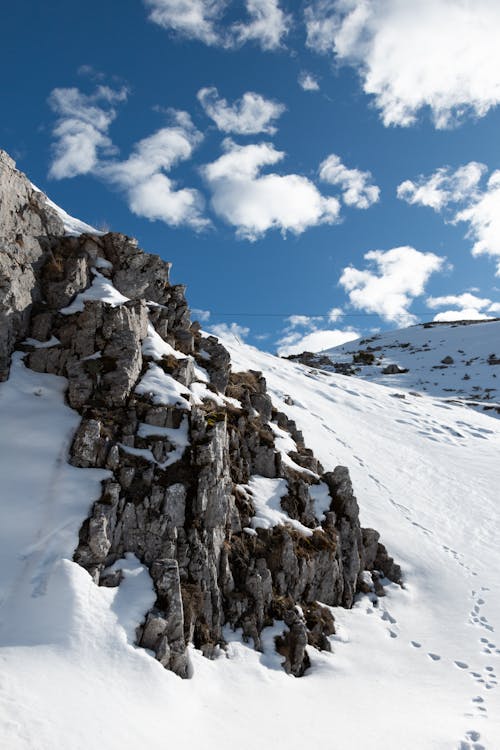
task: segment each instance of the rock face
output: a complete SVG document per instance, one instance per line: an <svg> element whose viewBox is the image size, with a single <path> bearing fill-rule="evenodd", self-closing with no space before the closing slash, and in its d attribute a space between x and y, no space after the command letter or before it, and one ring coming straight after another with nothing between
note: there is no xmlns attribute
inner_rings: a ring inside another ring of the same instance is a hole
<svg viewBox="0 0 500 750"><path fill-rule="evenodd" d="M68 459L74 466L107 468L110 474L82 526L74 558L100 585L115 586L122 580L118 561L131 552L148 567L158 598L137 632L137 643L153 651L164 666L185 677L190 673L187 645L192 642L210 658L224 643L223 626L238 628L260 650L262 628L282 620L284 635L275 643L287 672L300 677L308 666L307 645L329 649L328 636L334 632L333 616L325 605L351 607L357 592L367 590L367 570L382 594L381 579L401 580L401 570L388 555L375 530L360 528L359 511L347 468L340 466L325 474L294 423L274 408L260 372L232 372L229 354L216 338L200 334L199 325L191 322L183 287L169 284L169 264L138 249L136 242L121 234L64 236L61 222L4 155L0 183L2 238L0 260L4 282L1 292L3 374L7 374L9 355L16 344L26 352L25 363L33 370L67 377L67 402L82 415ZM257 510L267 498L259 495L259 487L281 487L282 524L260 524ZM329 494L330 508L320 519L315 512L314 496L318 489ZM277 448L276 434L286 435L294 449L285 454ZM28 232L24 251L14 238ZM26 283L20 280L23 263ZM31 344L20 344L28 334Z"/></svg>
<svg viewBox="0 0 500 750"><path fill-rule="evenodd" d="M33 303L40 299L40 292L37 269L44 255L44 244L47 237L63 235L64 231L63 224L56 212L47 205L42 194L35 189L26 177L15 169L15 163L5 152L0 150L0 382L8 376L10 356L17 340L25 337L28 329L30 313Z"/></svg>

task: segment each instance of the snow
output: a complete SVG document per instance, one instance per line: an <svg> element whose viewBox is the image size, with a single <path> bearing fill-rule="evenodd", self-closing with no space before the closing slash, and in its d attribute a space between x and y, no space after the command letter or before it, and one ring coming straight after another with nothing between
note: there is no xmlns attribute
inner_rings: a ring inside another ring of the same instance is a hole
<svg viewBox="0 0 500 750"><path fill-rule="evenodd" d="M334 362L352 362L353 355L360 350L371 350L376 359L375 364L366 366L354 365L359 368L358 377L406 391L415 391L429 394L448 400L456 400L482 410L489 407L500 406L500 366L489 362L490 355L495 354L500 360L500 320L478 323L424 324L397 331L377 334L369 338L359 339L323 352ZM409 371L407 373L384 375L381 370L388 364L396 364ZM487 410L490 416L498 416L499 412L492 408ZM447 365L441 361L450 356L454 363Z"/></svg>
<svg viewBox="0 0 500 750"><path fill-rule="evenodd" d="M140 423L137 432L138 436L146 439L149 437L159 437L167 439L169 443L173 446L173 450L169 454L167 459L163 462L159 462L155 460L151 451L147 451L152 455L148 460L152 461L157 464L160 468L164 469L173 464L181 459L186 449L190 444L189 437L189 426L187 416L184 416L180 425L178 428L161 427L144 423ZM125 446L121 446L126 450L128 450Z"/></svg>
<svg viewBox="0 0 500 750"><path fill-rule="evenodd" d="M124 629L128 643L133 644L136 638L136 630L144 620L144 614L155 605L156 597L153 583L148 570L132 553L126 553L124 558L118 560L103 572L103 576L118 570L123 573L123 579L118 587L111 589L113 595L112 600L112 607L120 624Z"/></svg>
<svg viewBox="0 0 500 750"><path fill-rule="evenodd" d="M64 380L24 370L17 354L9 381L0 384L0 470L1 474L0 575L3 602L0 619L0 746L13 750L85 750L89 748L166 750L177 746L215 750L322 747L331 750L493 750L500 746L500 703L497 674L500 667L500 592L498 540L500 536L500 422L492 417L446 401L441 393L414 395L391 379L386 387L375 382L310 369L228 341L235 370L262 370L275 406L293 419L326 470L338 464L349 466L364 526L377 528L389 550L402 565L406 588L391 585L376 607L370 596L359 596L352 611L334 608L337 632L332 638L332 654L309 649L312 667L301 680L285 675L273 647L273 637L284 629L280 622L263 632L263 654L226 628L229 649L212 662L192 648L193 679L182 681L131 642L133 627L153 596L147 574L137 571L137 561L125 560L131 571L118 589L98 588L82 568L70 561L80 523L99 491L99 481L106 473L66 465L68 443L80 418L63 403ZM250 487L264 514L271 514L284 487L274 480L252 477ZM158 375L159 392L177 400L181 387ZM323 488L315 496L317 512L324 508ZM127 581L138 586L126 596ZM455 353L444 343L443 355Z"/></svg>
<svg viewBox="0 0 500 750"><path fill-rule="evenodd" d="M275 438L275 443L276 449L280 452L282 461L286 465L296 471L316 478L319 476L310 470L299 465L289 456L289 452L297 452L297 446L291 435L274 423L270 422L270 426Z"/></svg>
<svg viewBox="0 0 500 750"><path fill-rule="evenodd" d="M114 286L111 281L101 274L98 270L92 269L94 277L93 281L90 287L78 294L72 302L66 307L61 309L60 312L65 315L70 315L84 310L84 302L91 300L98 300L108 304L114 307L130 300L120 293Z"/></svg>
<svg viewBox="0 0 500 750"><path fill-rule="evenodd" d="M315 514L320 522L325 519L325 515L329 510L331 502L331 498L328 487L324 482L320 482L317 484L309 487L309 492L315 503Z"/></svg>
<svg viewBox="0 0 500 750"><path fill-rule="evenodd" d="M57 345L61 343L59 339L52 335L50 339L46 341L41 341L36 339L30 338L25 339L23 343L27 345L32 346L36 348L50 348Z"/></svg>
<svg viewBox="0 0 500 750"><path fill-rule="evenodd" d="M154 363L150 363L147 371L138 384L135 390L137 394L149 396L155 405L179 406L189 411L191 407L189 400L189 389L180 383Z"/></svg>
<svg viewBox="0 0 500 750"><path fill-rule="evenodd" d="M157 332L152 324L148 322L148 333L142 344L142 351L143 355L159 361L165 356L172 356L178 359L184 359L184 355L176 350L169 344L163 340L161 336Z"/></svg>
<svg viewBox="0 0 500 750"><path fill-rule="evenodd" d="M288 525L306 536L311 536L313 531L296 520L289 517L287 513L281 508L281 499L288 494L288 482L283 478L274 479L256 475L249 477L248 485L239 485L239 488L249 492L255 511L255 515L251 520L251 529L269 529L279 525Z"/></svg>
<svg viewBox="0 0 500 750"><path fill-rule="evenodd" d="M46 203L53 209L56 211L63 223L66 236L77 236L84 234L103 235L105 232L100 231L88 224L70 215L63 209L51 200L37 187L31 182L33 188L38 192L42 193Z"/></svg>

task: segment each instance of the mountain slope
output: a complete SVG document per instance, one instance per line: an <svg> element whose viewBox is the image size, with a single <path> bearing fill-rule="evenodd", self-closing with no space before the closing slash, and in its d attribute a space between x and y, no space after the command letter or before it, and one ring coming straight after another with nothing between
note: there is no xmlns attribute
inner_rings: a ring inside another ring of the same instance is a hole
<svg viewBox="0 0 500 750"><path fill-rule="evenodd" d="M324 654L309 648L313 668L299 681L282 673L272 645L273 630L265 631L265 654L259 654L241 642L241 634L227 632L229 652L210 662L193 649L194 678L183 682L130 643L130 630L151 589L134 559L130 561L130 590L97 588L82 568L67 560L55 561L45 596L29 596L34 581L28 578L22 613L2 654L3 735L6 748L64 748L69 739L74 750L94 745L96 736L105 748L147 746L158 750L180 743L217 748L272 746L282 741L295 750L310 742L332 748L473 748L471 737L479 736L475 747L495 748L500 738L500 701L496 683L499 665L500 589L497 572L500 517L498 505L500 431L497 420L425 397L394 398L391 390L378 385L322 373L309 374L302 368L244 346L230 346L234 369L258 368L265 372L274 402L294 417L323 461L350 461L355 484L362 499L362 522L383 525L388 540L402 562L406 589L391 586L377 607L364 595L350 612L335 608L338 635L333 637L333 654ZM25 636L33 621L48 621L36 643ZM38 389L49 376L34 375ZM25 461L31 459L25 440Z"/></svg>
<svg viewBox="0 0 500 750"><path fill-rule="evenodd" d="M493 748L500 743L499 661L500 587L497 577L500 512L498 507L500 422L437 397L413 395L361 380L306 368L227 340L224 348L191 325L181 289L169 286L167 266L120 235L65 240L58 224L58 237L49 239L52 256L45 258L44 239L34 251L47 267L36 290L35 315L18 319L32 338L17 342L8 379L0 385L0 562L0 739L9 750L163 748L202 745L210 750L313 746L394 750ZM310 667L300 680L282 671L283 658L293 661L286 625L274 615L251 632L257 621L233 613L251 588L258 606L279 606L303 638L306 612L290 606L290 594L309 607L303 576L317 559L321 574L310 583L320 590L326 575L370 556L367 536L356 548L359 524L351 495L345 508L316 459L326 466L349 465L360 507L361 524L379 529L402 566L403 588L366 571L335 578L338 603L357 589L353 609L318 604L323 626L333 613L337 633L328 637L332 653L303 644ZM192 678L185 681L169 670L171 653L137 647L146 612L173 625L168 609L176 590L163 582L172 569L158 554L173 550L186 577L211 584L204 602L189 600L182 613L193 621L193 638L201 648L176 651ZM231 564L237 595L217 573L208 532L211 523ZM231 470L236 478L237 512L247 527L238 529L236 514L215 518ZM219 624L202 619L207 610L225 615L224 648L210 640ZM173 487L178 489L161 510L154 503L160 486ZM342 553L331 556L332 545L317 541L332 532L334 522ZM269 586L269 569L275 586L285 578L289 589L281 600ZM183 506L187 519L172 525L167 516ZM192 506L179 504L179 484L185 483ZM6 248L13 258L18 251L14 232ZM260 652L248 644L250 631L260 642ZM282 653L276 653L275 638L281 638ZM282 487L296 488L284 499Z"/></svg>
<svg viewBox="0 0 500 750"><path fill-rule="evenodd" d="M318 355L301 356L291 358L329 371L344 370L367 380L407 391L413 390L466 404L494 416L500 415L500 319L482 322L426 323L395 331L380 333L364 339L358 339L325 351Z"/></svg>

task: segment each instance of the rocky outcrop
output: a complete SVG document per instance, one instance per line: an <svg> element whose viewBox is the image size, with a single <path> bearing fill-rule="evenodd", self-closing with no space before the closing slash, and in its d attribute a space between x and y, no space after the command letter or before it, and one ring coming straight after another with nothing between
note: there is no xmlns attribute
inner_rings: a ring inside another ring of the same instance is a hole
<svg viewBox="0 0 500 750"><path fill-rule="evenodd" d="M26 177L15 168L15 163L6 152L0 150L0 382L8 376L10 356L17 340L26 336L32 306L40 297L40 291L37 270L45 252L44 244L47 237L62 235L64 231L63 224L55 211L47 204L43 195L35 189Z"/></svg>
<svg viewBox="0 0 500 750"><path fill-rule="evenodd" d="M287 672L300 677L309 664L307 645L326 649L335 624L328 605L351 607L357 592L367 589L367 572L381 594L384 577L400 582L401 572L386 552L375 530L360 528L359 511L347 468L339 467L325 473L293 421L274 407L261 372L232 372L229 354L216 338L202 335L198 324L191 322L183 286L169 284L169 264L140 250L135 241L121 234L63 236L56 219L39 242L40 252L33 261L30 303L11 301L10 315L24 314L23 325L11 328L9 343L2 346L6 365L14 340L26 352L25 363L35 371L67 377L67 402L82 415L68 460L77 467L101 467L110 471L99 498L83 521L74 558L101 586L121 585L120 561L131 552L149 569L157 600L137 632L137 643L153 651L164 666L185 677L191 674L186 645L193 643L209 658L224 644L224 625L242 629L243 637L260 650L262 629L276 621L283 622L283 635L275 643ZM281 520L278 524L265 519L266 487L280 494ZM330 497L330 507L321 519L316 513L314 497L319 488ZM291 448L286 454L277 447L276 434L286 434ZM19 343L28 333L29 343Z"/></svg>

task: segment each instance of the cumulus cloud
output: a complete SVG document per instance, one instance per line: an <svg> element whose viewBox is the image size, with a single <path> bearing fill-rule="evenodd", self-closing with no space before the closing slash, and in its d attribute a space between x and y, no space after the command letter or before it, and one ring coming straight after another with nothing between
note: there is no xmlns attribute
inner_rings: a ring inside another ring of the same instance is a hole
<svg viewBox="0 0 500 750"><path fill-rule="evenodd" d="M223 339L231 339L244 340L248 335L250 331L249 327L242 326L234 322L230 323L231 324L223 323L217 324L210 327L209 330L213 335Z"/></svg>
<svg viewBox="0 0 500 750"><path fill-rule="evenodd" d="M487 169L486 165L476 162L470 162L453 171L448 167L442 167L428 177L421 175L415 181L407 180L401 183L397 189L397 197L412 205L428 206L439 212L451 202L456 203L470 198L475 194L480 181Z"/></svg>
<svg viewBox="0 0 500 750"><path fill-rule="evenodd" d="M340 308L332 308L326 316L308 316L299 314L290 316L285 320L287 324L282 332L282 336L277 342L277 351L280 356L287 356L293 354L299 354L305 351L318 352L358 338L359 333L349 328L345 330L324 328L325 322L334 323L344 314Z"/></svg>
<svg viewBox="0 0 500 750"><path fill-rule="evenodd" d="M190 158L194 150L203 138L193 125L187 113L177 112L172 114L175 123L171 126L163 128L137 143L128 159L104 164L99 167L98 174L121 189L126 193L130 210L137 215L153 220L160 220L172 226L187 224L195 228L201 228L207 225L207 221L203 217L203 199L197 190L186 188L177 189L174 183L166 174L179 162Z"/></svg>
<svg viewBox="0 0 500 750"><path fill-rule="evenodd" d="M149 19L161 27L172 30L181 36L201 41L208 45L218 45L223 43L217 27L219 19L222 15L226 5L226 0L144 0L146 6L149 10Z"/></svg>
<svg viewBox="0 0 500 750"><path fill-rule="evenodd" d="M488 298L481 298L473 294L467 292L459 295L449 295L427 298L426 303L430 309L438 309L442 307L452 306L458 309L444 311L439 313L434 317L434 321L445 322L460 320L485 320L492 319L492 316L487 314L488 312L495 313L500 311L500 303L494 303Z"/></svg>
<svg viewBox="0 0 500 750"><path fill-rule="evenodd" d="M204 227L209 223L203 216L204 201L198 191L188 188L178 188L167 174L176 164L191 157L193 151L203 138L194 126L186 112L170 112L173 124L136 143L128 159L120 160L116 158L117 150L106 132L117 114L111 105L126 98L125 90L115 91L101 85L94 94L88 96L75 89L55 89L52 93L49 102L59 117L53 132L55 138L54 155L49 174L56 179L69 178L82 174L91 174L115 186L125 193L130 210L137 215L153 220L160 220L174 226L185 224L197 229Z"/></svg>
<svg viewBox="0 0 500 750"><path fill-rule="evenodd" d="M298 83L301 88L306 91L318 91L320 88L319 84L316 78L312 74L302 71L298 77Z"/></svg>
<svg viewBox="0 0 500 750"><path fill-rule="evenodd" d="M55 88L49 96L49 105L58 118L53 131L55 142L53 146L53 157L48 176L58 179L73 177L91 172L97 164L100 156L109 156L116 152L111 140L107 134L110 126L116 116L115 104L125 101L127 94L126 88L114 90L106 86L99 86L93 94L85 95L76 88Z"/></svg>
<svg viewBox="0 0 500 750"><path fill-rule="evenodd" d="M245 135L263 132L272 134L276 132L276 128L273 123L285 110L285 106L275 101L266 98L254 92L247 92L240 98L230 105L225 98L220 98L216 87L203 88L198 92L197 97L206 113L215 123L219 130L228 133L233 133Z"/></svg>
<svg viewBox="0 0 500 750"><path fill-rule="evenodd" d="M471 237L474 241L472 252L474 256L488 255L494 257L497 262L496 276L500 276L500 170L496 170L490 175L485 189L479 194L474 196L468 205L456 213L454 223L467 222L469 226L467 236Z"/></svg>
<svg viewBox="0 0 500 750"><path fill-rule="evenodd" d="M285 335L276 343L278 344L277 353L281 356L286 356L294 354L299 354L305 351L314 352L318 352L335 347L360 337L356 331L351 331L336 329L318 329L302 335L298 332Z"/></svg>
<svg viewBox="0 0 500 750"><path fill-rule="evenodd" d="M291 17L282 11L279 5L279 0L245 0L246 19L224 26L223 17L229 3L225 0L144 0L146 6L149 10L149 19L158 25L183 37L198 40L210 46L219 46L227 48L233 48L250 41L258 44L264 50L269 51L279 48L291 25Z"/></svg>
<svg viewBox="0 0 500 750"><path fill-rule="evenodd" d="M240 146L228 139L224 143L225 153L215 161L202 167L202 173L212 193L211 204L215 213L229 224L235 227L239 237L254 240L276 227L284 234L288 231L298 234L315 225L336 223L341 206L336 198L323 196L312 182L303 176L295 174L280 175L273 173L261 174L262 168L276 164L284 158L284 153L276 150L272 144L264 143Z"/></svg>
<svg viewBox="0 0 500 750"><path fill-rule="evenodd" d="M414 298L423 294L428 280L433 273L442 269L444 265L444 259L432 253L425 253L408 246L403 246L384 251L376 250L364 254L368 267L362 271L351 266L344 268L339 283L347 293L351 304L357 309L378 314L387 321L403 326L413 325L418 319L408 311Z"/></svg>
<svg viewBox="0 0 500 750"><path fill-rule="evenodd" d="M474 256L489 255L497 260L497 275L500 275L500 178L500 170L493 171L483 188L480 183L487 170L485 165L475 162L471 162L453 171L448 167L441 168L428 177L421 176L415 181L407 180L399 185L397 191L398 197L410 203L428 206L437 211L445 211L445 221L455 224L464 222L469 225L467 234L473 241L472 253Z"/></svg>
<svg viewBox="0 0 500 750"><path fill-rule="evenodd" d="M195 308L192 308L191 310L193 318L199 321L204 322L208 321L209 320L211 316L211 312L207 310Z"/></svg>
<svg viewBox="0 0 500 750"><path fill-rule="evenodd" d="M341 188L343 201L346 205L360 209L367 209L379 200L380 190L378 186L371 184L372 176L369 171L361 171L357 169L349 169L343 164L339 156L335 154L331 154L320 164L319 175L323 181L333 185L337 185Z"/></svg>
<svg viewBox="0 0 500 750"><path fill-rule="evenodd" d="M424 108L430 108L436 128L448 128L467 114L481 117L500 102L500 48L498 44L498 29L500 25L500 4L495 0L477 0L473 2L442 0L420 0L416 2L399 0L311 0L305 12L308 46L321 53L333 53L338 63L351 65L358 71L365 93L372 96L386 126L393 125L408 126L414 123L419 112Z"/></svg>
<svg viewBox="0 0 500 750"><path fill-rule="evenodd" d="M234 24L233 29L237 43L244 43L248 41L255 41L265 50L275 50L281 46L283 37L287 35L291 25L291 16L285 14L279 6L279 0L246 0L246 9L250 18L248 22Z"/></svg>

